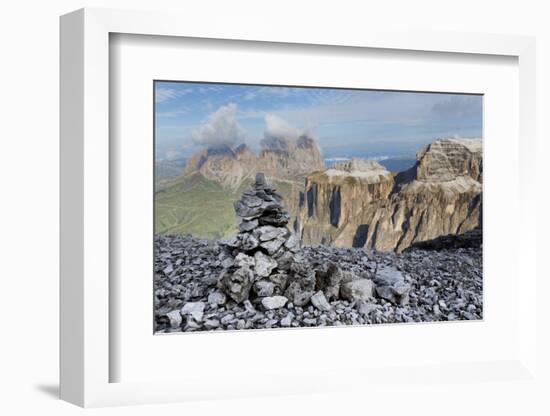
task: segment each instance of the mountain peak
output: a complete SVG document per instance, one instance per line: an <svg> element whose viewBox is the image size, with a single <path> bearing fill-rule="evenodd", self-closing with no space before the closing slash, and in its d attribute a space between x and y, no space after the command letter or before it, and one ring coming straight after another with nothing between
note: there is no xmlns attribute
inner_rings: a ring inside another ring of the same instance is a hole
<svg viewBox="0 0 550 416"><path fill-rule="evenodd" d="M417 154L416 179L422 181L449 181L454 179L459 176L469 176L478 182L482 182L482 139L466 139L444 138L436 140L422 149Z"/></svg>
<svg viewBox="0 0 550 416"><path fill-rule="evenodd" d="M238 188L243 181L250 178L250 172L261 170L268 177L301 182L311 172L324 169L324 163L315 139L304 135L297 139L281 137L272 137L262 140L262 149L259 155L255 154L247 144L243 143L233 148L227 145L214 146L198 151L188 161L184 171L184 175L199 173L206 178L217 181L224 187L234 189Z"/></svg>
<svg viewBox="0 0 550 416"><path fill-rule="evenodd" d="M233 150L229 145L223 144L221 145L211 146L207 148L207 156L235 156L235 152Z"/></svg>

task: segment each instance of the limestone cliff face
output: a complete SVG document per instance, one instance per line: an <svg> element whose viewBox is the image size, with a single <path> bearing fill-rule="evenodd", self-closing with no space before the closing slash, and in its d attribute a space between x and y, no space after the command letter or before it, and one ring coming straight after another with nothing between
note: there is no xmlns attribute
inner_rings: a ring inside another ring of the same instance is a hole
<svg viewBox="0 0 550 416"><path fill-rule="evenodd" d="M478 182L482 182L482 141L474 139L444 139L436 141L422 149L417 155L418 164L417 169L417 179L427 181L431 180L438 181L448 181L460 176L469 176Z"/></svg>
<svg viewBox="0 0 550 416"><path fill-rule="evenodd" d="M233 191L240 187L245 180L251 180L257 171L261 171L270 179L292 181L302 184L306 176L312 172L324 170L324 163L320 152L315 140L303 135L296 140L287 140L280 142L277 148L263 147L257 156L247 145L243 144L233 149L228 146L223 146L201 150L190 158L183 173L185 175L199 173L206 178L218 182L224 187Z"/></svg>
<svg viewBox="0 0 550 416"><path fill-rule="evenodd" d="M308 175L313 172L324 169L324 162L318 147L314 139L306 136L302 136L295 140L287 140L286 145L282 147L272 148L266 147L262 149L258 158L258 165L265 174L269 177L293 180L303 180Z"/></svg>
<svg viewBox="0 0 550 416"><path fill-rule="evenodd" d="M354 160L308 176L300 205L298 229L305 244L328 244L339 246L373 248L384 251L402 251L413 243L435 238L442 235L462 233L478 226L481 220L482 165L481 140L470 139L466 140L445 139L436 141L418 153L416 167L395 176L375 162Z"/></svg>
<svg viewBox="0 0 550 416"><path fill-rule="evenodd" d="M206 178L220 183L223 187L232 190L237 189L246 178L253 177L254 173L250 171L249 166L256 164L256 157L245 144L234 149L226 146L204 149L192 156L187 163L184 171L184 175L189 175L199 173Z"/></svg>

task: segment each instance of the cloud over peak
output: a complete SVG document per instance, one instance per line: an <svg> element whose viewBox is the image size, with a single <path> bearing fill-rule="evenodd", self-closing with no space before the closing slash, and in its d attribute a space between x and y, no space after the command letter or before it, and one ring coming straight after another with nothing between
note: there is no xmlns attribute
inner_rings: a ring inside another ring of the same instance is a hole
<svg viewBox="0 0 550 416"><path fill-rule="evenodd" d="M267 114L264 118L266 126L265 125L264 137L261 141L261 145L272 150L288 150L288 145L290 141L297 141L302 136L309 136L307 132L296 128L290 124L284 119L278 116L271 114Z"/></svg>
<svg viewBox="0 0 550 416"><path fill-rule="evenodd" d="M234 102L220 107L219 109L209 115L207 120L192 132L192 138L195 144L205 146L224 146L222 145L232 146L245 139L246 133L236 120L235 115L237 110L237 106Z"/></svg>

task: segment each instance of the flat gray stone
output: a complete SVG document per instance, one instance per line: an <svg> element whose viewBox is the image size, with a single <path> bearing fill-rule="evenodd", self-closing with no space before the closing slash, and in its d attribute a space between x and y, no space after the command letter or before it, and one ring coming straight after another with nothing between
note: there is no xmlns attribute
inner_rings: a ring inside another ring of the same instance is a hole
<svg viewBox="0 0 550 416"><path fill-rule="evenodd" d="M240 253L235 257L234 262L235 266L239 268L245 267L254 268L255 266L255 261L254 257L249 256L243 253Z"/></svg>
<svg viewBox="0 0 550 416"><path fill-rule="evenodd" d="M378 269L374 278L373 277L374 282L378 285L392 286L397 283L404 282L404 277L401 271L393 267L383 267Z"/></svg>
<svg viewBox="0 0 550 416"><path fill-rule="evenodd" d="M268 297L262 298L261 302L265 309L269 310L278 309L284 307L288 300L286 297L277 295L277 296Z"/></svg>
<svg viewBox="0 0 550 416"><path fill-rule="evenodd" d="M247 221L242 221L240 225L239 224L239 229L241 232L245 232L250 231L258 227L258 223L259 224L257 219L253 219L255 220Z"/></svg>
<svg viewBox="0 0 550 416"><path fill-rule="evenodd" d="M321 291L316 292L311 298L311 302L318 310L323 311L329 311L331 310L331 306L327 300L323 292Z"/></svg>
<svg viewBox="0 0 550 416"><path fill-rule="evenodd" d="M180 327L182 323L182 318L181 314L179 310L175 310L166 314L170 322L170 324L171 328L175 329Z"/></svg>
<svg viewBox="0 0 550 416"><path fill-rule="evenodd" d="M293 316L292 312L290 312L282 319L281 319L280 323L282 327L290 327L292 323L293 317Z"/></svg>
<svg viewBox="0 0 550 416"><path fill-rule="evenodd" d="M216 319L208 319L204 321L204 324L203 324L206 329L215 329L219 327L220 325L220 321Z"/></svg>
<svg viewBox="0 0 550 416"><path fill-rule="evenodd" d="M340 293L341 297L350 301L365 300L370 300L374 298L374 294L375 286L371 280L367 279L358 279L343 284L340 289Z"/></svg>
<svg viewBox="0 0 550 416"><path fill-rule="evenodd" d="M279 238L261 243L260 246L268 251L268 254L272 255L278 251L281 246L285 243L285 239L283 237L279 237Z"/></svg>
<svg viewBox="0 0 550 416"><path fill-rule="evenodd" d="M261 277L266 277L270 275L273 270L277 267L277 262L273 259L266 255L260 251L257 251L254 256L255 263L254 270L257 275Z"/></svg>
<svg viewBox="0 0 550 416"><path fill-rule="evenodd" d="M222 292L216 291L211 293L210 293L208 297L208 303L212 305L222 305L226 303L226 295Z"/></svg>
<svg viewBox="0 0 550 416"><path fill-rule="evenodd" d="M182 307L181 311L181 315L187 316L191 316L196 322L200 322L203 316L205 307L205 302L188 302Z"/></svg>
<svg viewBox="0 0 550 416"><path fill-rule="evenodd" d="M279 238L284 237L289 234L289 230L284 227L275 227L271 225L264 225L254 230L254 236L262 242L273 240Z"/></svg>
<svg viewBox="0 0 550 416"><path fill-rule="evenodd" d="M260 281L255 282L254 286L254 290L256 294L260 297L269 297L273 295L274 289L275 286L273 282L262 280Z"/></svg>

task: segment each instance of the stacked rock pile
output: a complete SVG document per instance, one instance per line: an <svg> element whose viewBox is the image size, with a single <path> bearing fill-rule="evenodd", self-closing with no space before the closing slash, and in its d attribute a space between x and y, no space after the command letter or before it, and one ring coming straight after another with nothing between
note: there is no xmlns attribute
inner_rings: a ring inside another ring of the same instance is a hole
<svg viewBox="0 0 550 416"><path fill-rule="evenodd" d="M297 306L304 306L311 302L317 309L327 311L331 309L329 301L344 299L350 301L370 301L377 295L394 303L403 305L407 303L410 286L403 281L400 274L385 270L377 273L374 282L368 274L357 275L348 271L344 271L334 262L315 265L301 252L299 239L286 228L289 217L282 204L282 199L271 186L267 184L263 173L257 173L254 185L243 193L241 199L235 202L234 207L237 215L241 220L239 227L240 232L224 244L226 256L222 263L224 267L217 287L238 304L250 300L268 310L283 308L287 303Z"/></svg>
<svg viewBox="0 0 550 416"><path fill-rule="evenodd" d="M284 306L288 300L284 295L289 283L289 276L299 263L295 256L300 249L299 239L286 228L290 218L282 204L282 199L275 189L267 184L263 173L257 173L253 187L244 192L240 200L234 203L235 212L240 219L239 232L224 244L226 256L222 263L224 267L217 286L238 304L252 298L268 309L275 309Z"/></svg>

